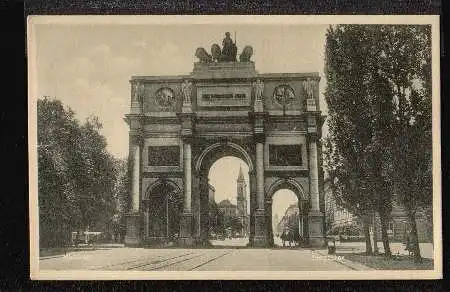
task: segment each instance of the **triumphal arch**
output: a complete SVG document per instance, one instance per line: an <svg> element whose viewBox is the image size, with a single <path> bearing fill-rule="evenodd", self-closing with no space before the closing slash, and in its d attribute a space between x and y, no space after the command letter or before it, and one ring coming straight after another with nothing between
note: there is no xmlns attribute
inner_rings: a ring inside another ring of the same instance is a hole
<svg viewBox="0 0 450 292"><path fill-rule="evenodd" d="M319 106L319 73L274 73L260 74L255 69L255 64L251 59L253 49L249 46L244 47L238 59L236 46L227 34L222 47L212 44L210 55L204 48L198 48L195 54L198 59L189 75L177 76L131 76L131 108L125 119L129 125L130 191L130 204L126 219L127 233L124 241L128 246L158 245L173 239L183 246L205 244L208 239L208 171L215 161L225 156L235 156L246 162L249 168L250 210L250 246L269 246L273 244L271 204L274 193L282 188L292 190L298 197L300 217L299 231L306 244L313 246L323 245L324 217L323 180L320 139L323 120Z"/></svg>

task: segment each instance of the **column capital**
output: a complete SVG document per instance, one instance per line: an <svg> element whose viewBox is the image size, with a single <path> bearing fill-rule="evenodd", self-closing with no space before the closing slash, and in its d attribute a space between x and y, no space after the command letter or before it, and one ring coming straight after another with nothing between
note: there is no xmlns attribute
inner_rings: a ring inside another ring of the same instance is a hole
<svg viewBox="0 0 450 292"><path fill-rule="evenodd" d="M182 112L177 114L181 122L181 135L183 139L185 138L189 138L193 135L195 126L196 114L191 112Z"/></svg>
<svg viewBox="0 0 450 292"><path fill-rule="evenodd" d="M176 114L182 121L187 120L195 120L196 118L196 113L194 112L177 112Z"/></svg>
<svg viewBox="0 0 450 292"><path fill-rule="evenodd" d="M140 146L143 144L143 140L144 140L143 136L143 131L139 129L140 130L130 130L129 135L129 140L130 144L136 145L136 144Z"/></svg>
<svg viewBox="0 0 450 292"><path fill-rule="evenodd" d="M256 112L255 111L251 111L249 113L249 117L253 120L255 120L260 119L265 120L268 116L269 115L268 112L264 111L260 111Z"/></svg>
<svg viewBox="0 0 450 292"><path fill-rule="evenodd" d="M318 142L318 141L320 138L319 134L316 132L309 132L309 129L307 135L308 142Z"/></svg>
<svg viewBox="0 0 450 292"><path fill-rule="evenodd" d="M194 139L193 135L182 135L181 137L184 144L190 144L192 145L194 141Z"/></svg>

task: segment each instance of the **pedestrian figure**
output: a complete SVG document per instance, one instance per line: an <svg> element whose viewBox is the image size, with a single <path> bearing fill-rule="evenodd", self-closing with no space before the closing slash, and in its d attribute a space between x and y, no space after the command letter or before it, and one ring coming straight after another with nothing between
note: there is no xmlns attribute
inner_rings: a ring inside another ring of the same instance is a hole
<svg viewBox="0 0 450 292"><path fill-rule="evenodd" d="M285 229L282 233L280 238L281 238L283 245L284 248L285 246L285 242L287 239L286 233Z"/></svg>
<svg viewBox="0 0 450 292"><path fill-rule="evenodd" d="M296 230L294 233L294 246L300 246L300 235L298 231Z"/></svg>
<svg viewBox="0 0 450 292"><path fill-rule="evenodd" d="M405 250L409 251L408 252L408 255L411 256L412 252L413 254L412 239L412 233L410 229L409 228L405 234Z"/></svg>

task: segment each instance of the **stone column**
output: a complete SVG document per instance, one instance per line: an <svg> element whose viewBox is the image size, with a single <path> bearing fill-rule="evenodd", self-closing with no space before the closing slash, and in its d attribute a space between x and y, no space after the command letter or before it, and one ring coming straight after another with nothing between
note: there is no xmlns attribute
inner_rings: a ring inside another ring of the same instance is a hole
<svg viewBox="0 0 450 292"><path fill-rule="evenodd" d="M191 157L191 142L187 139L183 141L183 161L184 183L184 200L183 213L181 218L180 227L180 240L182 245L190 245L193 243L192 234L192 218L191 195L192 180L191 173L192 164Z"/></svg>
<svg viewBox="0 0 450 292"><path fill-rule="evenodd" d="M313 133L309 135L309 176L310 186L309 184L310 192L310 207L308 224L309 232L309 244L314 247L323 246L324 242L323 233L323 215L320 209L319 185L318 174L318 166L317 135Z"/></svg>
<svg viewBox="0 0 450 292"><path fill-rule="evenodd" d="M311 211L315 212L316 211L320 211L319 199L319 195L318 172L318 165L317 148L317 144L315 140L313 140L309 142L309 150L310 160L309 171L310 181Z"/></svg>
<svg viewBox="0 0 450 292"><path fill-rule="evenodd" d="M305 200L301 200L299 204L299 212L300 212L299 216L300 220L299 225L301 233L300 234L302 238L302 246L307 246L309 243L309 232L308 228L309 210L309 202Z"/></svg>
<svg viewBox="0 0 450 292"><path fill-rule="evenodd" d="M267 230L267 242L268 246L274 246L273 229L272 224L273 217L272 210L272 199L268 199L265 203L266 222Z"/></svg>
<svg viewBox="0 0 450 292"><path fill-rule="evenodd" d="M257 209L260 210L264 210L264 147L263 143L258 142L256 145L256 162L257 184Z"/></svg>
<svg viewBox="0 0 450 292"><path fill-rule="evenodd" d="M208 240L209 230L209 224L208 217L209 205L208 207L209 201L209 187L207 174L206 174L202 176L202 183L199 201L200 203L200 239L202 243L202 244L206 244Z"/></svg>
<svg viewBox="0 0 450 292"><path fill-rule="evenodd" d="M190 143L185 142L183 146L183 150L184 170L184 212L187 213L191 213L191 186L192 181L191 174L191 163L192 165L191 156L191 147Z"/></svg>
<svg viewBox="0 0 450 292"><path fill-rule="evenodd" d="M255 221L256 199L256 174L254 170L250 172L249 173L249 177L250 183L249 181L250 187L250 209L249 228L249 246L253 246L254 244L255 225Z"/></svg>
<svg viewBox="0 0 450 292"><path fill-rule="evenodd" d="M143 240L144 240L149 237L149 223L150 225L149 218L149 202L147 201L145 201L144 208L144 229Z"/></svg>
<svg viewBox="0 0 450 292"><path fill-rule="evenodd" d="M255 211L255 231L254 238L253 242L254 246L268 246L268 232L267 219L265 215L265 211L264 206L265 202L264 181L264 145L262 141L257 141L256 146L256 194L257 208Z"/></svg>
<svg viewBox="0 0 450 292"><path fill-rule="evenodd" d="M132 179L132 213L139 212L140 191L139 193L140 187L140 148L139 144L136 144L132 146L133 158Z"/></svg>
<svg viewBox="0 0 450 292"><path fill-rule="evenodd" d="M137 134L130 136L130 150L132 165L131 182L131 205L130 212L126 215L127 221L127 232L125 238L125 244L128 246L136 246L140 245L141 239L140 220L141 222L140 209L140 179L141 147L141 137Z"/></svg>

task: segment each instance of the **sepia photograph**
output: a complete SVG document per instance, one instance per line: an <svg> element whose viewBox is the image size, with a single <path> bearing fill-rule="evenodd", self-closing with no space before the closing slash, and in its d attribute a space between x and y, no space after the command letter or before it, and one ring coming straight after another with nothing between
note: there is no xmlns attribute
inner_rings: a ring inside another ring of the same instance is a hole
<svg viewBox="0 0 450 292"><path fill-rule="evenodd" d="M364 16L29 16L27 21L29 150L30 254L31 278L39 280L63 279L442 279L442 241L440 132L439 16Z"/></svg>

